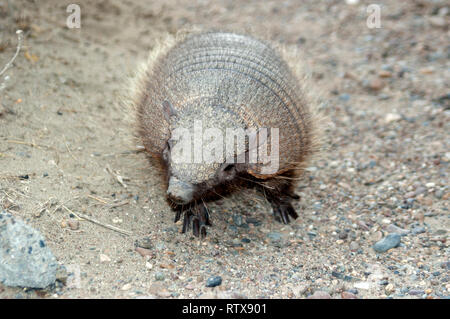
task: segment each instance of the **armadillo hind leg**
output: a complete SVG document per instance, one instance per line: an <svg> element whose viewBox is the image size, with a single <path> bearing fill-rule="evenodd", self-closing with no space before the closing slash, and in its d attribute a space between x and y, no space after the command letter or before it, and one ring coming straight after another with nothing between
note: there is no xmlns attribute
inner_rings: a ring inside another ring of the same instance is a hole
<svg viewBox="0 0 450 319"><path fill-rule="evenodd" d="M206 237L206 227L211 225L209 217L209 212L205 205L202 202L201 204L197 204L193 206L189 207L183 211L181 208L176 211L175 222L181 219L181 215L183 214L183 222L182 233L184 233L192 227L193 234L197 237L201 236L202 238Z"/></svg>

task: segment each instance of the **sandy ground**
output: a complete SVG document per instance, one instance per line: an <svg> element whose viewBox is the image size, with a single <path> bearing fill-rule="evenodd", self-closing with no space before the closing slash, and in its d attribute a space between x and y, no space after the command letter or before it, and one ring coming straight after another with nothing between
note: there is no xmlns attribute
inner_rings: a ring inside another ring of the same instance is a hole
<svg viewBox="0 0 450 319"><path fill-rule="evenodd" d="M16 28L24 29L24 46L14 65L0 79L0 164L0 207L40 230L60 263L69 268L68 284L41 291L0 286L0 298L132 298L145 296L171 298L226 297L269 298L305 298L315 293L334 298L443 298L449 296L449 160L449 8L444 1L377 1L381 6L381 29L369 29L366 25L368 0L352 6L343 1L148 1L77 1L81 8L81 29L66 28L66 7L71 1L0 1L0 67L4 66L16 50ZM269 205L257 193L243 193L211 205L213 225L205 242L180 233L160 186L160 176L130 140L132 130L124 119L119 97L128 90L127 80L162 35L193 26L204 28L227 27L252 33L301 51L315 87L321 92L321 109L332 119L324 129L325 141L323 155L311 164L297 190L303 199L295 205L302 215L288 226L274 222ZM400 246L385 253L376 253L371 246L390 232L399 231L396 226L408 232ZM84 220L72 229L78 213L132 233L129 237ZM223 283L215 288L204 287L210 276L222 276ZM145 257L135 251L135 241L148 247Z"/></svg>

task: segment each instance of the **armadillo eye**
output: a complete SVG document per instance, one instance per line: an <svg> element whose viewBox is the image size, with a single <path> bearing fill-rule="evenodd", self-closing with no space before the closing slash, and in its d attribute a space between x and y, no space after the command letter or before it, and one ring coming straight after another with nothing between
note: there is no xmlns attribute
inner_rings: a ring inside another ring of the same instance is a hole
<svg viewBox="0 0 450 319"><path fill-rule="evenodd" d="M235 165L233 164L227 164L229 163L222 165L221 171L219 175L221 179L226 180L232 180L234 177L236 173Z"/></svg>
<svg viewBox="0 0 450 319"><path fill-rule="evenodd" d="M234 164L230 164L226 165L223 169L224 172L231 172L233 170L234 166Z"/></svg>
<svg viewBox="0 0 450 319"><path fill-rule="evenodd" d="M169 139L167 143L167 146L168 150L171 150L173 146L173 140Z"/></svg>

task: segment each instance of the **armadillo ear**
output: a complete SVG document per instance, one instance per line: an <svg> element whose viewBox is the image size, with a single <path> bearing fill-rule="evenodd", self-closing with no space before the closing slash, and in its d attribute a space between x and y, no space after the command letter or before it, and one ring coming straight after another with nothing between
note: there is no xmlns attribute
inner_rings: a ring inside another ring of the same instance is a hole
<svg viewBox="0 0 450 319"><path fill-rule="evenodd" d="M171 117L176 115L176 112L171 102L164 100L162 104L163 104L163 110L164 116L167 122L169 122Z"/></svg>

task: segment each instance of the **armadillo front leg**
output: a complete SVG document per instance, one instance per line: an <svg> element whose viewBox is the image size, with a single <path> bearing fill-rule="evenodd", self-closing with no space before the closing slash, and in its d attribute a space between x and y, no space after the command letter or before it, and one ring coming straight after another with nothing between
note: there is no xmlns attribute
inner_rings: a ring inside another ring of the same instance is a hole
<svg viewBox="0 0 450 319"><path fill-rule="evenodd" d="M182 233L184 233L192 227L193 234L197 237L201 236L203 239L206 235L206 227L211 225L209 218L209 212L205 205L203 203L199 204L196 204L187 208L187 209L180 208L176 211L175 222L181 219L181 215L183 215L183 222Z"/></svg>
<svg viewBox="0 0 450 319"><path fill-rule="evenodd" d="M289 195L284 196L268 194L270 195L266 197L271 204L273 209L274 216L277 221L282 222L286 224L290 223L290 216L294 219L298 218L298 215L293 207L291 203L292 199L294 199L297 197L292 197ZM297 194L292 196L297 196Z"/></svg>
<svg viewBox="0 0 450 319"><path fill-rule="evenodd" d="M290 217L294 219L298 218L298 215L295 210L291 204L292 200L298 200L300 197L294 193L292 189L294 187L290 181L282 180L274 180L270 182L265 183L264 192L267 199L270 203L273 209L274 216L277 221L282 222L286 224L290 223Z"/></svg>

